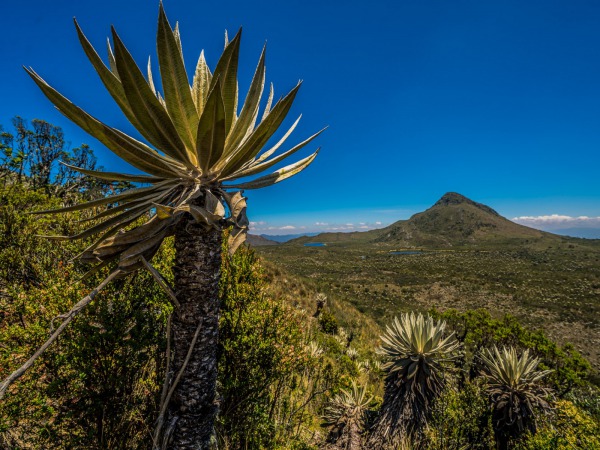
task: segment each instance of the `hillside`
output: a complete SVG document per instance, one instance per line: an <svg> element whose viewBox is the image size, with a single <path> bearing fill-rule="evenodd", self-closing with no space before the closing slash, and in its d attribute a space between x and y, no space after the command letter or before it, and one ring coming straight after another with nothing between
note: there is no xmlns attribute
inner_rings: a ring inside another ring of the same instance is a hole
<svg viewBox="0 0 600 450"><path fill-rule="evenodd" d="M381 244L404 248L453 248L457 247L522 245L547 247L565 238L563 237L517 224L503 217L490 207L469 199L458 193L450 192L442 196L435 204L425 211L415 214L407 220L400 220L382 229L350 233L324 233L310 237L303 237L289 242L293 244L303 244L309 242Z"/></svg>
<svg viewBox="0 0 600 450"><path fill-rule="evenodd" d="M445 310L451 308L462 310L483 308L497 318L509 312L529 326L542 329L551 337L562 343L571 342L600 369L600 247L600 241L560 236L519 225L504 218L491 208L454 193L445 195L429 209L383 229L360 233L327 233L312 237L304 237L276 247L261 247L260 254L280 267L313 282L329 295L338 295L383 325L396 314L415 308L424 311L434 308ZM409 248L421 250L416 254L393 254L389 252ZM329 244L324 247L303 247L305 242L323 242Z"/></svg>
<svg viewBox="0 0 600 450"><path fill-rule="evenodd" d="M520 243L524 241L557 240L558 236L514 223L503 217L490 207L469 199L457 193L450 192L441 197L434 205L425 211L414 215L406 221L399 221L378 232L378 236L373 239L374 242L385 242L407 247L416 246L422 247L435 246L448 247L483 244L497 244Z"/></svg>
<svg viewBox="0 0 600 450"><path fill-rule="evenodd" d="M279 242L274 241L264 237L265 236L259 235L248 234L246 240L246 241L249 245L253 247L262 246L279 245Z"/></svg>

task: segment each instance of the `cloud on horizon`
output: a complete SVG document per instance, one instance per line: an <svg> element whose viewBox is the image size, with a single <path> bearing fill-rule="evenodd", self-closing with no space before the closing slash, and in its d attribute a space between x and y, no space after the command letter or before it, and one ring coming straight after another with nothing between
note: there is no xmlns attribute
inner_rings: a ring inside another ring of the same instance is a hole
<svg viewBox="0 0 600 450"><path fill-rule="evenodd" d="M272 224L265 221L252 221L250 224L250 232L253 234L266 234L279 235L290 234L290 232L303 233L338 232L366 231L382 227L382 221L370 222L359 222L358 226L353 223L333 223L321 221L314 222L313 225L294 225L288 224L284 225Z"/></svg>
<svg viewBox="0 0 600 450"><path fill-rule="evenodd" d="M531 216L523 216L512 218L511 220L516 223L534 228L545 230L555 230L565 228L600 228L600 217L579 216L575 217L566 215L552 214L551 215Z"/></svg>

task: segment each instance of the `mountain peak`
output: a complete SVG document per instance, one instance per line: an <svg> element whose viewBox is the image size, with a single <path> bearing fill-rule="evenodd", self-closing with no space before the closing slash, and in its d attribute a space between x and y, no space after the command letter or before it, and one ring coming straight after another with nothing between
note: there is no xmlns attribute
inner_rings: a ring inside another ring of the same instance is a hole
<svg viewBox="0 0 600 450"><path fill-rule="evenodd" d="M497 212L488 206L474 201L458 193L454 192L448 192L441 197L433 206L444 206L465 204L469 204L494 215L499 216Z"/></svg>

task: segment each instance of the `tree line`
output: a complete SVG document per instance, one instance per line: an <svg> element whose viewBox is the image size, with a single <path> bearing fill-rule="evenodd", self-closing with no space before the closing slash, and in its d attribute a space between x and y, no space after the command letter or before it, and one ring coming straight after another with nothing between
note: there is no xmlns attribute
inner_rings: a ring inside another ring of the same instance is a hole
<svg viewBox="0 0 600 450"><path fill-rule="evenodd" d="M87 199L97 198L112 193L116 193L133 186L127 182L110 182L85 175L71 168L76 167L88 170L102 170L91 147L84 143L74 148L65 137L62 128L40 119L27 120L16 115L11 121L11 127L6 127L0 124L0 179L4 186L10 178L20 183L25 181L31 189L43 189L45 193L63 198L75 193Z"/></svg>

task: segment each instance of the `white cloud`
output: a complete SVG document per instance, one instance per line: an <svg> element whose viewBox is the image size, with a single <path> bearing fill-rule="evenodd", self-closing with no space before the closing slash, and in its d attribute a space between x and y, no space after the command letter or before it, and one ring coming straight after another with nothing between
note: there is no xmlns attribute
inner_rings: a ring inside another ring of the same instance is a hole
<svg viewBox="0 0 600 450"><path fill-rule="evenodd" d="M322 222L315 222L315 225L318 226L326 226L330 224L323 222Z"/></svg>
<svg viewBox="0 0 600 450"><path fill-rule="evenodd" d="M345 225L348 227L352 227L355 226L351 223L346 223Z"/></svg>
<svg viewBox="0 0 600 450"><path fill-rule="evenodd" d="M566 228L589 228L600 227L600 217L579 216L575 217L566 215L552 214L551 215L529 216L522 216L511 219L512 221L526 226L548 230Z"/></svg>
<svg viewBox="0 0 600 450"><path fill-rule="evenodd" d="M285 226L279 227L280 230L291 230L296 229L296 227L292 225L287 225Z"/></svg>
<svg viewBox="0 0 600 450"><path fill-rule="evenodd" d="M267 222L263 221L250 221L250 227L254 227L266 225Z"/></svg>
<svg viewBox="0 0 600 450"><path fill-rule="evenodd" d="M376 220L375 225L382 225L382 222L381 221L377 221Z"/></svg>

